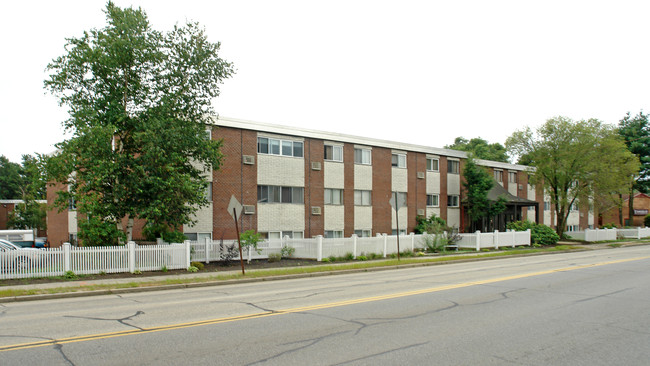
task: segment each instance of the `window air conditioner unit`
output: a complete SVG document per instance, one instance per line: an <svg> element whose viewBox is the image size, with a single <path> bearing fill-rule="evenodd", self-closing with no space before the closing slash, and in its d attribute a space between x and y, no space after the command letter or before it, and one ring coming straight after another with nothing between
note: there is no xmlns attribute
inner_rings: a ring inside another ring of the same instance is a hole
<svg viewBox="0 0 650 366"><path fill-rule="evenodd" d="M313 215L321 215L322 213L321 207L317 206L313 206L311 209L312 216Z"/></svg>
<svg viewBox="0 0 650 366"><path fill-rule="evenodd" d="M425 216L425 210L423 209L418 209L417 211L417 215L420 216Z"/></svg>
<svg viewBox="0 0 650 366"><path fill-rule="evenodd" d="M523 190L524 188L523 184L519 184L519 190Z"/></svg>
<svg viewBox="0 0 650 366"><path fill-rule="evenodd" d="M255 206L253 205L244 205L243 208L243 213L246 215L251 215L255 214Z"/></svg>
<svg viewBox="0 0 650 366"><path fill-rule="evenodd" d="M254 156L248 155L244 155L243 158L243 164L250 165L254 165L255 161L255 160Z"/></svg>
<svg viewBox="0 0 650 366"><path fill-rule="evenodd" d="M420 179L424 179L425 177L425 172L417 172L417 178Z"/></svg>
<svg viewBox="0 0 650 366"><path fill-rule="evenodd" d="M311 169L315 171L320 171L321 169L321 163L319 162L311 162Z"/></svg>

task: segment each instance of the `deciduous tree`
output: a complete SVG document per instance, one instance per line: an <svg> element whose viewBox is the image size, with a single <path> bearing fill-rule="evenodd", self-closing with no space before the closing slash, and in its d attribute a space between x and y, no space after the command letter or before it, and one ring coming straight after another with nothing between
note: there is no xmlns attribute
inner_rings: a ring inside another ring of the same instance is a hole
<svg viewBox="0 0 650 366"><path fill-rule="evenodd" d="M630 179L623 179L627 174L638 169L638 161L628 150L614 127L594 119L575 121L561 116L550 119L534 132L529 127L515 132L505 141L509 151L516 156L525 156L528 163L534 167L530 172L530 183L537 185L542 184L554 207L557 221L556 231L561 237L565 231L570 206L582 199L593 200L599 192L626 192Z"/></svg>
<svg viewBox="0 0 650 366"><path fill-rule="evenodd" d="M221 44L209 42L203 29L196 23L188 23L165 33L151 29L144 10L129 8L121 9L110 1L105 8L107 24L104 28L87 31L80 38L67 38L66 53L47 65L51 73L44 86L59 98L61 105L68 107L70 117L62 124L72 137L56 145L60 151L47 165L53 180L67 184L71 189L59 192L58 207L66 207L70 199L75 199L81 227L99 233L95 244L106 243L107 237L116 242L118 235L130 241L134 218L140 218L157 225L165 225L174 228L193 222L193 215L198 207L207 204L205 175L220 167L220 142L209 138L209 117L216 115L210 101L219 95L219 85L234 72L233 65L217 56ZM106 229L106 225L118 228L114 231Z"/></svg>
<svg viewBox="0 0 650 366"><path fill-rule="evenodd" d="M472 138L470 141L462 137L458 137L454 140L454 144L445 146L445 148L463 151L472 153L475 158L494 161L504 162L508 162L508 157L506 148L499 143L491 143L481 138Z"/></svg>

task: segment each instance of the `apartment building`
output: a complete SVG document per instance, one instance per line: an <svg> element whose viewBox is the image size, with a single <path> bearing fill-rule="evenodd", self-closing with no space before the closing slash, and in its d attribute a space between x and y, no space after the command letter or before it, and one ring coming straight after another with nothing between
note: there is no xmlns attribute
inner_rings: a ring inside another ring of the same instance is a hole
<svg viewBox="0 0 650 366"><path fill-rule="evenodd" d="M207 194L211 204L197 212L197 223L192 226L185 225L182 230L190 240L236 238L234 222L227 208L233 195L244 207L239 223L240 231L255 230L267 238L323 236L327 237L372 236L385 233L407 233L413 231L417 216L437 215L463 232L467 221L463 208L462 170L467 157L465 152L321 131L268 124L223 117L215 118L209 135L214 139L222 139L223 165L207 177L211 187ZM478 164L489 169L503 193L511 197L507 221L523 219L549 224L553 221L549 211L544 211L544 194L528 183L527 166L482 160L477 160ZM51 211L48 220L53 246L76 236L76 215L74 211ZM407 204L396 212L389 202L394 197ZM593 225L593 215L578 221L586 227ZM138 236L142 223L136 223L134 237ZM48 200L53 199L53 191L48 193ZM53 224L58 227L52 231Z"/></svg>

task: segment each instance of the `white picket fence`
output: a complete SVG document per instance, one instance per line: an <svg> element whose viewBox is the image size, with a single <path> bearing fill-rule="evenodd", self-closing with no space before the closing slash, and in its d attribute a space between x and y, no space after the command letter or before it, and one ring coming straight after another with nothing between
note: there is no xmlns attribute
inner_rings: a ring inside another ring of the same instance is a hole
<svg viewBox="0 0 650 366"><path fill-rule="evenodd" d="M499 249L500 247L531 246L531 237L530 228L526 231L511 231L503 232L495 231L491 233L483 233L479 231L467 234L460 234L461 238L456 244L461 248L475 249L479 251L484 248L490 248Z"/></svg>
<svg viewBox="0 0 650 366"><path fill-rule="evenodd" d="M638 228L620 229L615 228L607 229L587 229L583 231L575 231L565 232L565 234L573 239L589 242L608 241L612 241L618 238L639 239L650 237L650 228L646 228L636 227Z"/></svg>
<svg viewBox="0 0 650 366"><path fill-rule="evenodd" d="M397 252L398 236L382 234L375 237L358 237L354 235L348 238L322 238L324 237L294 239L287 237L275 240L265 241L258 244L259 253L250 248L243 252L244 259L248 261L256 259L266 259L270 253L280 253L283 247L290 247L295 249L293 256L297 258L314 259L321 262L323 258L334 257L345 257L350 255L354 258L372 253L386 257ZM460 239L456 244L460 248L467 248L479 251L485 248L493 248L523 246L531 245L530 230L518 232L497 232L483 233L479 232L459 234ZM238 248L237 240L219 241L206 240L202 242L191 242L192 250L192 260L205 262L218 261L222 260L227 247ZM400 251L424 249L424 235L417 235L412 233L408 235L400 235L399 240ZM238 260L240 259L238 250L231 259Z"/></svg>
<svg viewBox="0 0 650 366"><path fill-rule="evenodd" d="M164 244L140 246L132 242L124 246L110 247L74 247L65 242L62 247L33 250L12 251L11 256L4 252L0 256L0 279L31 278L61 276L70 271L77 275L89 274L158 271L162 269L187 269L192 261L211 262L223 260L228 247L234 248L230 260L239 260L237 240L220 241L206 240L201 242L189 241L178 244ZM243 253L244 260L267 259L271 253L281 253L283 247L290 247L294 249L293 257L321 261L325 258L351 256L355 258L373 253L385 257L398 252L398 236L382 234L375 237L323 238L293 239L286 237L280 240L263 241L258 246L260 253L250 248ZM461 239L457 243L458 247L480 250L484 248L496 248L508 246L531 245L530 231L523 232L505 232L459 234ZM403 252L424 249L424 235L399 235L399 250Z"/></svg>
<svg viewBox="0 0 650 366"><path fill-rule="evenodd" d="M190 264L190 241L180 244L140 246L132 242L124 246L108 247L74 247L67 243L58 248L49 248L37 250L26 250L3 252L0 258L0 279L31 278L61 276L70 271L77 275L88 274L157 271L165 268L170 269L187 269Z"/></svg>

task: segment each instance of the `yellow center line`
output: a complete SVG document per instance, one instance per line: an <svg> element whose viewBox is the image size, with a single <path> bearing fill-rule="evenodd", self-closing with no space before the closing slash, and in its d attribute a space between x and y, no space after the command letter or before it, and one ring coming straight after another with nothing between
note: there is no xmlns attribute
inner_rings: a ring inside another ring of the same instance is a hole
<svg viewBox="0 0 650 366"><path fill-rule="evenodd" d="M34 348L57 344L63 344L103 339L165 331L245 320L324 309L385 300L411 296L481 285L550 274L560 272L566 272L581 269L648 259L650 256L643 256L634 258L617 260L541 271L469 282L439 286L425 289L347 300L294 308L228 317L148 328L88 335L41 341L10 345L0 347L1 352Z"/></svg>

